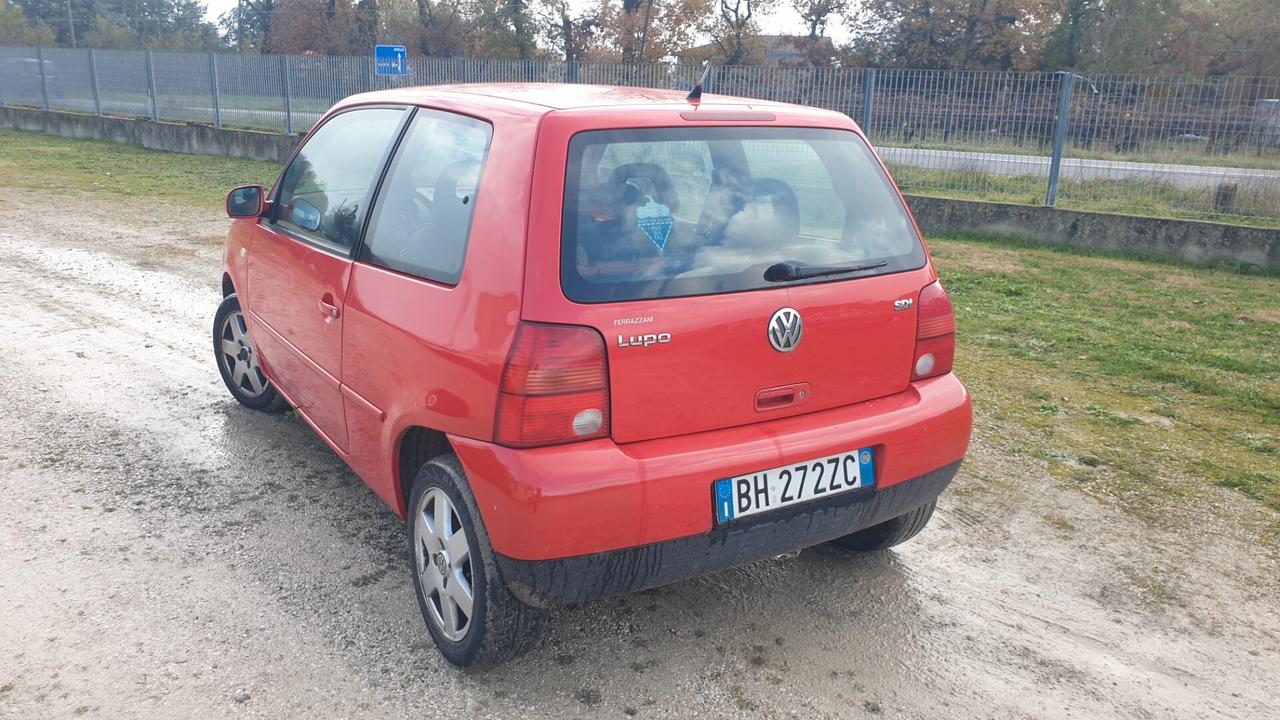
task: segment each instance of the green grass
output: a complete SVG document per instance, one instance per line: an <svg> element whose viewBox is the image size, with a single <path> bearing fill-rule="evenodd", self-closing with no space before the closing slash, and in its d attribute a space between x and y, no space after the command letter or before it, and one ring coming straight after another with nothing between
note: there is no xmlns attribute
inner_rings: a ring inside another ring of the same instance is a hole
<svg viewBox="0 0 1280 720"><path fill-rule="evenodd" d="M989 447L1041 459L1058 480L1155 522L1198 523L1205 513L1224 513L1221 497L1234 497L1272 524L1280 507L1280 278L1038 247L1015 241L952 237L931 239L931 248L956 307L960 337L957 370L971 387L977 409L977 434ZM112 195L212 209L220 207L227 189L237 184L272 181L276 164L148 151L123 145L53 138L34 133L0 130L0 183L65 197L68 192ZM1064 529L1071 521L1047 516L1049 524ZM1270 529L1280 541L1280 523Z"/></svg>
<svg viewBox="0 0 1280 720"><path fill-rule="evenodd" d="M226 158L213 158L147 150L129 145L87 140L56 138L39 133L0 129L0 185L11 188L102 193L155 201L176 203L204 208L222 207L227 191L238 185L254 183L271 184L279 171L278 163Z"/></svg>
<svg viewBox="0 0 1280 720"><path fill-rule="evenodd" d="M1184 189L1156 181L1099 179L1086 181L1065 181L1060 184L1056 206L1065 209L1218 222L1261 227L1280 228L1280 188L1269 190L1256 187L1240 187L1230 213L1214 211L1215 187ZM1040 205L1045 203L1046 179L1036 176L999 176L976 171L931 169L897 165L891 168L894 178L905 193L948 198Z"/></svg>
<svg viewBox="0 0 1280 720"><path fill-rule="evenodd" d="M1039 248L975 238L935 238L930 245L957 312L960 341L957 370L972 388L983 434L1014 451L1043 459L1062 481L1117 502L1123 507L1150 519L1189 518L1212 507L1216 488L1229 488L1261 506L1280 512L1280 278Z"/></svg>

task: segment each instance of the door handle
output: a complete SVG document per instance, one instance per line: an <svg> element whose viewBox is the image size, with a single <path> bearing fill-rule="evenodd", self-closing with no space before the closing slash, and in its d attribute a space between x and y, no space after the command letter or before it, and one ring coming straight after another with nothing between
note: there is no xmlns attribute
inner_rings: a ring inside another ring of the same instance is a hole
<svg viewBox="0 0 1280 720"><path fill-rule="evenodd" d="M318 306L321 313L325 318L325 323L331 323L338 318L340 313L337 305L333 301L331 294L326 294L319 302Z"/></svg>

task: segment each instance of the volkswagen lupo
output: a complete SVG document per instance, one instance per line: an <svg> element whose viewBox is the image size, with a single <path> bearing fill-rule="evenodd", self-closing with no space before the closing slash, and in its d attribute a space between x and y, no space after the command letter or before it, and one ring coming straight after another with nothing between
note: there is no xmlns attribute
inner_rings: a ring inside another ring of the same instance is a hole
<svg viewBox="0 0 1280 720"><path fill-rule="evenodd" d="M499 663L535 644L548 607L658 586L825 542L864 552L899 544L923 529L966 452L971 428L971 398L952 370L955 325L952 308L904 200L858 127L843 114L793 105L664 91L575 85L494 84L401 89L356 95L339 103L310 131L269 192L258 186L237 187L226 199L231 226L212 340L218 367L232 395L247 407L268 412L291 406L406 523L412 581L426 626L444 657L458 666Z"/></svg>

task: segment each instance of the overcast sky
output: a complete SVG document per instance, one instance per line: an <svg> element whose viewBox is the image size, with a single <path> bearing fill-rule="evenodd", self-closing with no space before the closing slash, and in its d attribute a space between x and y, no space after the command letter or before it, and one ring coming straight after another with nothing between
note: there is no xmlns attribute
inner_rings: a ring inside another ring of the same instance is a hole
<svg viewBox="0 0 1280 720"><path fill-rule="evenodd" d="M764 16L760 24L767 34L801 34L804 29L798 14L793 10L788 0L780 0L778 9L769 15ZM215 20L237 4L237 0L206 0L207 15L211 20ZM847 33L837 19L828 30L830 35L838 41L845 40ZM569 0L574 7L585 8L596 4L601 0Z"/></svg>

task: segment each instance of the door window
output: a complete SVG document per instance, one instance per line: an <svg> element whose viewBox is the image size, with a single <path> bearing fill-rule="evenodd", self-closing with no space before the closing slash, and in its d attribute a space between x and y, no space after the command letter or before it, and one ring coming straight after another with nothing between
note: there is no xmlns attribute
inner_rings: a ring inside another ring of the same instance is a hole
<svg viewBox="0 0 1280 720"><path fill-rule="evenodd" d="M399 108L372 108L345 112L335 116L315 131L295 157L284 174L276 200L275 221L284 228L347 250L356 244L365 217L370 189L387 150L406 111Z"/></svg>
<svg viewBox="0 0 1280 720"><path fill-rule="evenodd" d="M416 113L382 185L361 253L361 259L396 271L451 285L456 284L460 278L483 165L492 135L491 126L480 120L438 111L420 109Z"/></svg>

